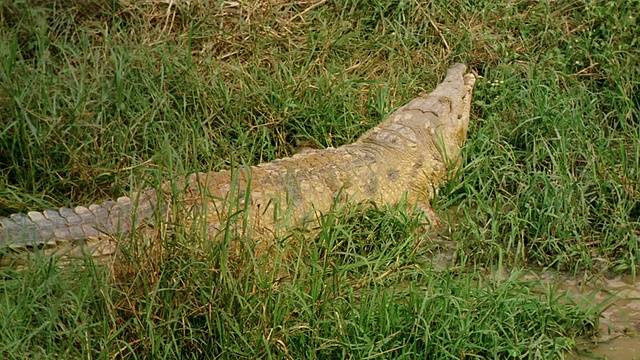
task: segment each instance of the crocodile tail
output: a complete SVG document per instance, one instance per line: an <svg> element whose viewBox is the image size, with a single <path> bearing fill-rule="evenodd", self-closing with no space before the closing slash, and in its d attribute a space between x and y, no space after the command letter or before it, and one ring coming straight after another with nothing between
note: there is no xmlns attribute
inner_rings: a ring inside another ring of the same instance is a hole
<svg viewBox="0 0 640 360"><path fill-rule="evenodd" d="M87 207L79 206L73 209L67 208L61 208L57 210L45 210L41 212L29 212L25 214L13 214L8 217L0 217L0 249L7 248L16 250L34 248L48 248L56 246L82 244L88 241L92 242L112 239L117 235L128 234L133 230L144 220L152 216L157 206L158 201L155 189L148 189L138 193L132 197L121 197L114 201L107 201L101 204L94 204ZM113 253L115 248L108 252ZM103 250L101 255L106 255Z"/></svg>

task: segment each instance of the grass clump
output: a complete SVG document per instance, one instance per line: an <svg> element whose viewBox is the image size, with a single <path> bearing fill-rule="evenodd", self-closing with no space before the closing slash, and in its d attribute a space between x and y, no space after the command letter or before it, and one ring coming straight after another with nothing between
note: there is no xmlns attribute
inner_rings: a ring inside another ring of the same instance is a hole
<svg viewBox="0 0 640 360"><path fill-rule="evenodd" d="M446 237L454 241L454 267L439 273L429 269L436 245L418 231L422 222L408 209L340 209L328 215L319 232L311 234L296 230L283 239L270 267L248 253L230 261L219 247L206 243L199 232L177 228L171 236L161 236L155 258L132 250L114 275L90 263L64 267L49 258L37 258L25 272L2 269L1 354L8 357L207 357L426 357L459 358L463 356L547 358L557 356L594 322L594 311L583 312L552 291L542 292L514 277L492 282L481 270L492 265L534 265L578 272L636 272L639 255L640 192L639 71L637 0L622 2L583 1L435 2L370 0L301 2L167 2L151 1L71 2L7 1L0 3L0 215L96 202L196 171L228 169L233 163L253 165L289 155L302 145L320 148L350 143L402 103L433 88L451 62L465 62L479 74L463 168L433 202L441 215L451 214Z"/></svg>
<svg viewBox="0 0 640 360"><path fill-rule="evenodd" d="M135 255L124 258L111 278L102 267L87 266L61 267L50 259L38 258L23 273L12 273L5 268L3 309L14 309L1 333L3 346L0 353L18 358L29 355L45 357L60 353L63 345L68 357L216 358L458 358L462 356L542 358L559 356L573 345L572 338L591 328L594 323L564 295L557 295L550 289L539 293L539 284L521 281L518 274L501 281L491 281L479 272L462 273L456 270L435 271L420 260L428 255L428 248L415 246L419 233L406 230L411 221L403 209L370 210L357 208L343 210L344 221L328 224L317 240L292 249L287 241L267 259L253 257L251 252L244 252L240 258L225 260L222 251L194 251L211 245L194 234L177 232L172 242L166 242L162 256ZM381 236L381 241L370 247L352 248L348 244L361 242L373 236ZM397 242L396 235L408 240ZM363 227L358 220L368 222Z"/></svg>

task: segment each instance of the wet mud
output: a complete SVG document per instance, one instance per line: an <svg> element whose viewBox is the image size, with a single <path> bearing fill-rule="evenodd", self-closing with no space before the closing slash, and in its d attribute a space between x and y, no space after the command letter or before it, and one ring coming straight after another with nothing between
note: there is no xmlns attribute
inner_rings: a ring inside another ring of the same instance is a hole
<svg viewBox="0 0 640 360"><path fill-rule="evenodd" d="M571 354L567 354L565 358L575 360L595 359L624 360L640 359L640 275L634 278L631 274L607 276L603 275L595 275L588 278L579 278L551 271L531 269L517 270L523 273L523 280L538 282L543 286L552 285L560 293L566 292L575 303L586 308L600 308L599 328L595 337L576 339L576 349ZM435 238L438 250L430 260L431 266L438 270L454 267L454 258L455 244ZM505 279L509 277L511 272L507 269L487 271L495 279Z"/></svg>
<svg viewBox="0 0 640 360"><path fill-rule="evenodd" d="M559 287L559 291L568 291L575 302L584 306L601 304L602 308L597 337L577 339L576 351L566 357L570 359L600 359L619 360L640 359L640 279L635 279L630 275L619 275L612 277L598 276L594 278L584 280L544 273L525 275L533 279L538 275L543 282L555 280Z"/></svg>

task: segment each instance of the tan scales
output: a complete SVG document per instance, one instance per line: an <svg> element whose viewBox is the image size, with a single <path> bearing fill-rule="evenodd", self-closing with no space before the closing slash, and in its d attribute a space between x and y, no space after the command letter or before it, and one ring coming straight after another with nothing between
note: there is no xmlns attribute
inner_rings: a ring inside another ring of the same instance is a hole
<svg viewBox="0 0 640 360"><path fill-rule="evenodd" d="M467 137L471 99L475 78L472 74L465 74L466 65L456 63L447 72L446 79L429 94L417 98L392 113L386 120L367 132L355 143L335 148L307 151L290 157L251 167L240 168L234 171L207 172L192 175L186 180L164 183L159 191L148 189L138 192L131 196L86 207L66 208L0 217L0 247L16 250L35 248L55 248L62 244L99 244L92 251L99 254L114 252L114 246L108 246L116 236L130 233L142 223L167 210L166 206L158 208L157 204L182 203L190 215L205 219L209 237L214 237L226 228L231 200L239 200L238 208L247 210L236 220L244 222L233 226L249 231L245 235L263 238L273 237L282 228L298 226L330 211L336 203L360 203L372 201L379 205L396 204L406 195L407 201L429 211L429 201L454 168L459 166L461 149ZM169 196L173 187L178 197Z"/></svg>

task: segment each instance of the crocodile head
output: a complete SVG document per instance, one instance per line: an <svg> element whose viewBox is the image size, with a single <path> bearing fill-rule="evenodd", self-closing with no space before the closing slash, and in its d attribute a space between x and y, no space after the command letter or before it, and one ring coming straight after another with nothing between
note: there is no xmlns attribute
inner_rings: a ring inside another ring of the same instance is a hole
<svg viewBox="0 0 640 360"><path fill-rule="evenodd" d="M377 143L386 146L392 142L404 142L405 146L414 147L425 154L429 154L437 163L448 164L454 161L454 167L457 166L461 149L467 139L472 92L476 77L472 74L465 74L466 68L465 64L454 64L447 72L446 78L436 88L433 92L415 99L400 108L390 116L389 120L379 126L370 133Z"/></svg>
<svg viewBox="0 0 640 360"><path fill-rule="evenodd" d="M438 137L441 138L445 146L444 151L448 157L457 157L461 148L466 141L469 122L472 93L476 78L473 74L464 74L466 67L464 64L455 64L447 71L447 75L445 79L431 94L431 101L437 101L442 104L442 113L435 119L436 121L427 124Z"/></svg>

